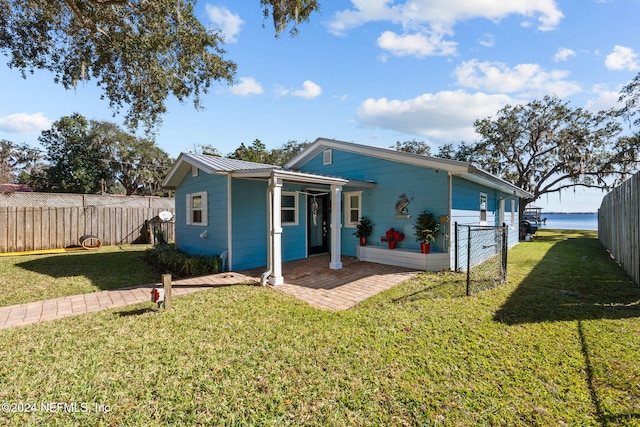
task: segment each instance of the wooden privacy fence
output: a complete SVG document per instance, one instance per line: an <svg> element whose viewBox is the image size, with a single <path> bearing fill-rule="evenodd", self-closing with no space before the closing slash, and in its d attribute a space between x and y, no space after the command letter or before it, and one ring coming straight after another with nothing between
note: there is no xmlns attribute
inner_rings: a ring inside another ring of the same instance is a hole
<svg viewBox="0 0 640 427"><path fill-rule="evenodd" d="M633 177L614 189L604 197L598 213L598 231L599 239L625 271L634 279L636 283L640 283L640 173L636 173Z"/></svg>
<svg viewBox="0 0 640 427"><path fill-rule="evenodd" d="M78 207L50 207L0 206L0 252L11 252L61 248L80 244L79 239L84 235L94 235L101 239L103 245L115 245L142 242L146 241L145 222L154 218L162 211L169 211L173 213L174 209L161 208L92 206ZM175 240L174 223L161 223L160 227L168 240Z"/></svg>

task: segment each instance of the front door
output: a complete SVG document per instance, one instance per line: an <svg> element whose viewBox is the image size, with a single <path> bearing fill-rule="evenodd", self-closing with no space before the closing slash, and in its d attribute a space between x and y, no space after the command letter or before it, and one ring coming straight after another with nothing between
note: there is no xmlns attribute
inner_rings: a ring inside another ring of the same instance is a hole
<svg viewBox="0 0 640 427"><path fill-rule="evenodd" d="M307 219L308 241L308 251L309 255L324 253L328 252L329 244L329 200L328 195L310 195L307 199Z"/></svg>

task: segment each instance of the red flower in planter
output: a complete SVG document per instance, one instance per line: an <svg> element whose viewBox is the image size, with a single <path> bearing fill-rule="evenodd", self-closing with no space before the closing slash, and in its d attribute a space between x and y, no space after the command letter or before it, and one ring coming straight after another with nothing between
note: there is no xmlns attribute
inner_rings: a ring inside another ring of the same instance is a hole
<svg viewBox="0 0 640 427"><path fill-rule="evenodd" d="M384 237L380 237L382 242L395 243L400 242L404 240L404 235L402 232L398 231L393 228L389 228L391 229L387 230Z"/></svg>

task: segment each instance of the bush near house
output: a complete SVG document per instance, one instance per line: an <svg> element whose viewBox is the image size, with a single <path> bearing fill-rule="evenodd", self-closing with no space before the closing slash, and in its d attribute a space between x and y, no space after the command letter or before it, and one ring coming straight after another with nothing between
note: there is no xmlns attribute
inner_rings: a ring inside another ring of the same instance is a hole
<svg viewBox="0 0 640 427"><path fill-rule="evenodd" d="M147 262L163 273L170 273L174 276L180 278L217 273L221 271L222 264L220 256L198 256L186 254L178 250L174 244L161 243L146 251L144 258Z"/></svg>

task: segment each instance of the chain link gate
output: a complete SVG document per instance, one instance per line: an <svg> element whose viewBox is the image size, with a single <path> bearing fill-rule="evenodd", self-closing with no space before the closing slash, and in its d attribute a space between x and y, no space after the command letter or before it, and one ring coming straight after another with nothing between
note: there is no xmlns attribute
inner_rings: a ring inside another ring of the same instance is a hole
<svg viewBox="0 0 640 427"><path fill-rule="evenodd" d="M466 271L467 275L466 286L466 294L470 295L506 283L507 273L507 261L508 235L506 226L493 226L463 225L455 222L455 271Z"/></svg>

